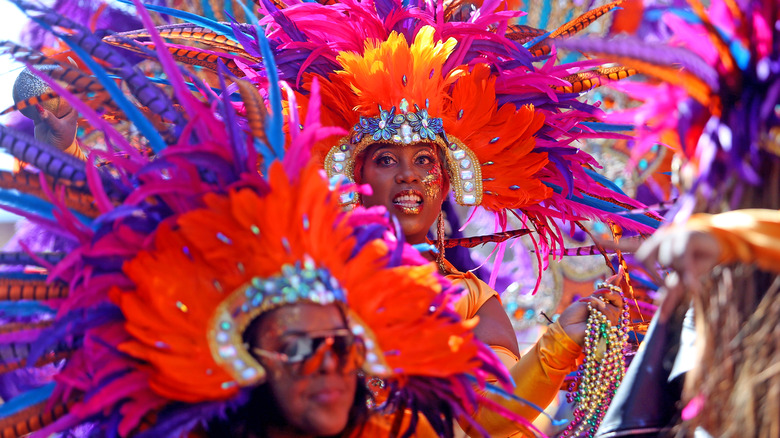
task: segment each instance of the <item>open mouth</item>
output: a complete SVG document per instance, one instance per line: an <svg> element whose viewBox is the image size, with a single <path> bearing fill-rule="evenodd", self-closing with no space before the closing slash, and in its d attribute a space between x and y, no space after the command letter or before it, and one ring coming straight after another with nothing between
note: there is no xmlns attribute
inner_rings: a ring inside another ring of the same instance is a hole
<svg viewBox="0 0 780 438"><path fill-rule="evenodd" d="M423 200L422 194L420 192L413 190L405 190L395 195L392 202L395 207L405 213L410 214L417 214L421 211Z"/></svg>

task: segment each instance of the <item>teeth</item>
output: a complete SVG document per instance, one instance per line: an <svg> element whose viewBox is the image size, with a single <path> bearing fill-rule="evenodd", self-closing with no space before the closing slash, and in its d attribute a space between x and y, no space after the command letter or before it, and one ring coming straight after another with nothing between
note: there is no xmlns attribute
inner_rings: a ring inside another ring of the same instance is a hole
<svg viewBox="0 0 780 438"><path fill-rule="evenodd" d="M393 202L399 204L404 204L411 203L418 204L422 202L422 198L420 196L413 194L407 194L409 195L404 195L398 196L395 198Z"/></svg>

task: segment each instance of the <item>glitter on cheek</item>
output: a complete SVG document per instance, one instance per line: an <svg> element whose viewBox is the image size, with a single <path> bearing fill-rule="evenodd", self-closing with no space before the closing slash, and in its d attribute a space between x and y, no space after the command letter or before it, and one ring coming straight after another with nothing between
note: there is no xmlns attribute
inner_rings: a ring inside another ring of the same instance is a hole
<svg viewBox="0 0 780 438"><path fill-rule="evenodd" d="M437 163L428 171L428 174L424 177L422 181L425 193L427 199L437 199L441 194L443 183L441 164Z"/></svg>

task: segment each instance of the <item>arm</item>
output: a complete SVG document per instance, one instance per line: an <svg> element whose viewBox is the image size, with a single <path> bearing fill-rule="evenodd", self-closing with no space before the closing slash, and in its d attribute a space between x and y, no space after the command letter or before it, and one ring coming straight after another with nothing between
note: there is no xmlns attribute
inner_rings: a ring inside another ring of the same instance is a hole
<svg viewBox="0 0 780 438"><path fill-rule="evenodd" d="M649 270L653 269L656 262L662 265L671 267L681 275L684 283L690 286L697 283L701 275L708 273L716 264L733 262L756 263L760 268L777 273L780 262L780 211L761 209L745 209L713 215L707 214L695 214L685 223L672 225L659 230L646 241L637 253L637 257L645 262Z"/></svg>
<svg viewBox="0 0 780 438"><path fill-rule="evenodd" d="M567 336L560 324L556 323L550 326L531 351L510 368L509 372L516 385L513 394L542 408L550 404L556 397L565 377L576 368L576 361L581 352L581 347ZM486 431L491 437L508 437L526 430L522 424L514 422L486 407L480 407L472 416ZM484 393L485 397L531 422L540 414L536 408L524 403L507 399L498 394ZM469 436L474 437L480 436L474 428L468 426L464 420L461 425Z"/></svg>
<svg viewBox="0 0 780 438"><path fill-rule="evenodd" d="M474 334L480 341L492 347L496 346L505 348L516 357L520 356L517 340L515 333L508 316L499 301L495 296L491 296L479 309L476 314L480 319L478 324L474 330Z"/></svg>
<svg viewBox="0 0 780 438"><path fill-rule="evenodd" d="M589 313L588 304L598 309L614 323L619 320L623 303L622 297L616 292L605 289L572 304L563 312L556 323L552 324L531 351L513 364L509 362L509 356L493 343L489 343L506 365L515 384L514 395L535 405L507 399L498 394L484 393L486 398L531 422L540 414L536 407L544 409L556 398L565 377L577 368L577 361L581 354ZM523 424L511 421L488 407L481 406L472 416L486 431L490 436L505 437L526 431ZM471 437L479 436L476 430L468 426L464 420L460 424ZM622 276L616 275L609 282L620 280ZM605 301L596 297L602 295Z"/></svg>

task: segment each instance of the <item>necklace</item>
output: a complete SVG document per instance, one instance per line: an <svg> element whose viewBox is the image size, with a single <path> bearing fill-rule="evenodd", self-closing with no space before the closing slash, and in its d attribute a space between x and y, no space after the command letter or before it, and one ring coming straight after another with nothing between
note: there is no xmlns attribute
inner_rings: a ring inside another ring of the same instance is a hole
<svg viewBox="0 0 780 438"><path fill-rule="evenodd" d="M573 420L561 434L566 437L593 437L625 373L624 350L628 336L628 304L625 298L620 321L614 327L604 314L590 305L585 338L586 359L577 371L575 381L570 384L567 400L575 405ZM622 295L622 289L614 285L598 284L598 288L607 288Z"/></svg>

